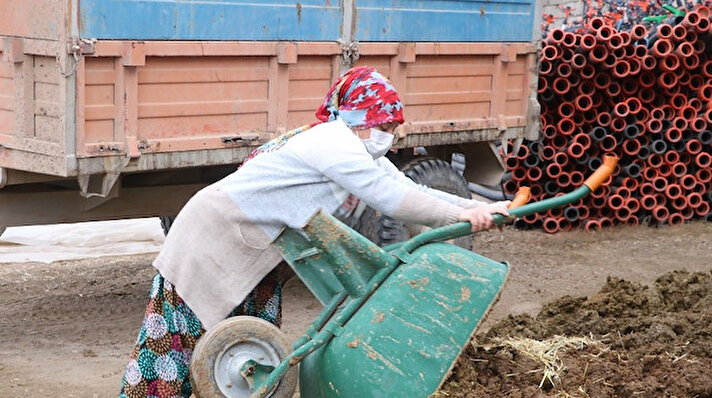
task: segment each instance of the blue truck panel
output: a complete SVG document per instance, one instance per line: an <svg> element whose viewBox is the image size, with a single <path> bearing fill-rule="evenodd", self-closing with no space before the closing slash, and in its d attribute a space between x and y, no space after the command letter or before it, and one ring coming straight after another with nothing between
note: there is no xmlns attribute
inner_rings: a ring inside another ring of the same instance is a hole
<svg viewBox="0 0 712 398"><path fill-rule="evenodd" d="M84 37L102 39L148 40L254 40L333 41L341 38L344 11L340 0L268 0L264 1L240 0L80 0L80 34ZM366 42L398 41L485 42L528 42L533 40L534 0L357 0L354 12L354 40Z"/></svg>
<svg viewBox="0 0 712 398"><path fill-rule="evenodd" d="M252 0L213 0L209 1L189 0L80 0L80 36L101 39L156 40L278 40L333 41L341 37L342 12L338 1L310 0L291 1L285 0L256 1Z"/></svg>
<svg viewBox="0 0 712 398"><path fill-rule="evenodd" d="M355 41L401 41L416 42L420 41L493 42L530 42L533 38L533 17L535 0L498 0L494 1L468 0L417 0L357 0L356 5L356 18Z"/></svg>

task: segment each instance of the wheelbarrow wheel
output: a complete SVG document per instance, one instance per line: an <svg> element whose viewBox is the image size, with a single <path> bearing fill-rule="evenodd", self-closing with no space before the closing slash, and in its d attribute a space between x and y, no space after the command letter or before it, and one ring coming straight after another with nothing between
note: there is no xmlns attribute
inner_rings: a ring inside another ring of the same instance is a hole
<svg viewBox="0 0 712 398"><path fill-rule="evenodd" d="M426 159L417 159L405 164L402 168L403 173L416 183L456 195L465 198L472 198L466 181L463 176L448 163L438 159L428 158ZM364 211L356 227L357 231L378 245L384 246L406 240L422 232L424 227L412 224L407 224L383 214L368 206ZM463 248L471 250L473 246L473 237L468 235L454 240L454 244Z"/></svg>
<svg viewBox="0 0 712 398"><path fill-rule="evenodd" d="M291 352L291 348L283 333L277 327L262 319L249 316L239 316L224 320L207 332L199 339L194 351L191 363L191 379L195 397L200 398L226 397L233 398L248 398L251 394L250 386L240 373L240 369L244 362L251 359L261 364L275 367ZM275 389L265 396L273 398L291 398L296 388L298 374L296 365L284 375Z"/></svg>

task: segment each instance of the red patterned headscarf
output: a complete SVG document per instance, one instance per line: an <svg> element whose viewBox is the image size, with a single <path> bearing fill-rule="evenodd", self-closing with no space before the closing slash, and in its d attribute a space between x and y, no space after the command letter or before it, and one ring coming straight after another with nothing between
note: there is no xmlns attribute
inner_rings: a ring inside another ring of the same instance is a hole
<svg viewBox="0 0 712 398"><path fill-rule="evenodd" d="M290 138L324 122L333 121L338 115L350 128L365 129L391 122L404 123L403 107L397 92L391 83L382 75L373 68L365 67L354 67L345 73L332 85L323 102L316 112L316 116L319 121L296 128L271 140L257 148L246 158L245 162L262 153L275 151L285 144Z"/></svg>
<svg viewBox="0 0 712 398"><path fill-rule="evenodd" d="M349 127L361 129L369 128L390 122L404 123L403 107L398 94L392 84L382 75L373 68L365 67L355 67L346 72L339 80L332 85L322 104L316 112L316 117L323 122L335 120L337 116L341 117Z"/></svg>

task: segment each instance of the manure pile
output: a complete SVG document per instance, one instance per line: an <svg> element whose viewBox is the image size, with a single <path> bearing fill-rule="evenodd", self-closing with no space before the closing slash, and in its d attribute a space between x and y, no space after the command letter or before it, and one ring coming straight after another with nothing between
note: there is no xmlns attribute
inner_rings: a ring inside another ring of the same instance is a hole
<svg viewBox="0 0 712 398"><path fill-rule="evenodd" d="M434 397L475 398L480 397L712 397L712 273L692 273L684 271L674 271L659 277L651 287L611 277L598 293L590 297L565 296L546 305L535 318L527 315L510 316L495 325L485 333L477 335L459 359L451 375Z"/></svg>

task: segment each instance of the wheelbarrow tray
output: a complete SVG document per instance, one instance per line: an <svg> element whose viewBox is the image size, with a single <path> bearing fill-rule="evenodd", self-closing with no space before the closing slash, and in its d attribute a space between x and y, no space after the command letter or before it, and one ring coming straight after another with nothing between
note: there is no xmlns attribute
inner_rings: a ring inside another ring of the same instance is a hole
<svg viewBox="0 0 712 398"><path fill-rule="evenodd" d="M368 299L330 342L304 358L300 366L300 390L302 396L311 398L334 397L423 397L435 392L447 376L458 356L497 299L508 275L509 266L447 243L431 243L420 247L405 257L402 263Z"/></svg>

